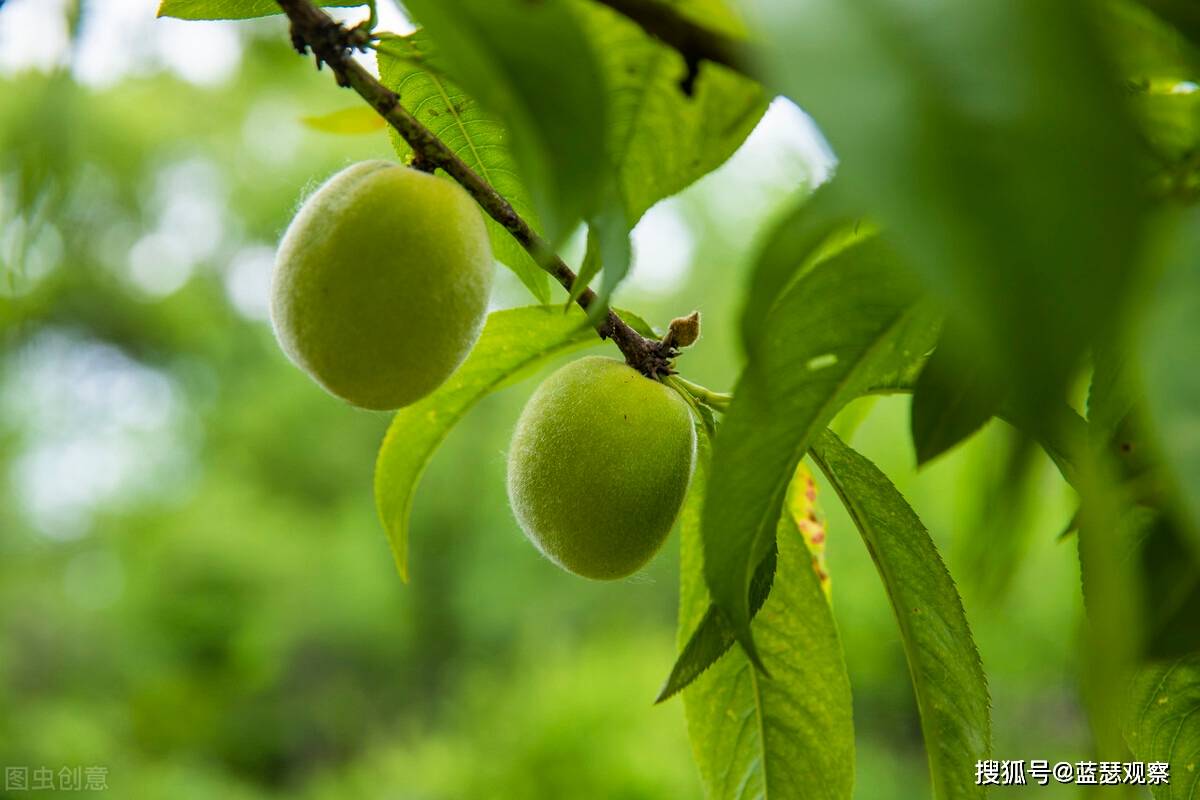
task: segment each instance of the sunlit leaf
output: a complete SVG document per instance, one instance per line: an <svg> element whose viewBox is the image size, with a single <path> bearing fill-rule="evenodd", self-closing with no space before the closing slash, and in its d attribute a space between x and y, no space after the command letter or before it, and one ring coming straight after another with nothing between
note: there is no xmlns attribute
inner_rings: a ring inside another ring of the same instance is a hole
<svg viewBox="0 0 1200 800"><path fill-rule="evenodd" d="M407 36L382 35L377 51L380 76L383 83L398 93L405 108L436 135L460 158L501 194L527 223L538 229L538 219L528 190L521 181L508 144L508 135L500 121L482 108L445 75L432 42L422 30ZM510 268L541 302L550 302L548 276L521 245L498 223L485 216L495 257ZM412 151L407 142L393 132L392 140L399 156L408 157Z"/></svg>
<svg viewBox="0 0 1200 800"><path fill-rule="evenodd" d="M172 17L191 20L244 19L284 13L275 0L161 0L157 13L158 17ZM365 5L366 0L314 0L315 5L330 7L351 7Z"/></svg>
<svg viewBox="0 0 1200 800"><path fill-rule="evenodd" d="M842 500L864 540L885 585L900 628L918 704L936 799L984 798L987 787L976 785L973 773L962 766L987 758L990 751L990 720L988 688L978 653L955 585L925 527L903 497L876 466L826 430L813 447L812 454Z"/></svg>
<svg viewBox="0 0 1200 800"><path fill-rule="evenodd" d="M655 702L663 702L688 686L733 646L736 638L715 604L711 604L683 646L669 676ZM816 505L816 485L806 465L802 461L788 490L782 525L786 522L802 537L809 551L813 570L828 600L831 596L831 582L825 559L825 523L819 516ZM777 550L773 548L757 568L751 582L750 593L751 616L757 614L769 594L777 565Z"/></svg>
<svg viewBox="0 0 1200 800"><path fill-rule="evenodd" d="M589 0L576 4L603 67L609 107L608 152L617 172L623 209L631 227L656 201L678 192L725 161L746 138L766 109L768 98L760 85L723 67L704 63L689 97L680 87L688 69L679 53L645 34L633 21ZM741 24L720 4L687 0L673 5L681 12L693 11L710 27L736 32Z"/></svg>
<svg viewBox="0 0 1200 800"><path fill-rule="evenodd" d="M301 118L301 122L308 127L321 132L347 135L373 133L383 130L387 127L385 120L373 109L365 105L359 105L318 116L306 116Z"/></svg>
<svg viewBox="0 0 1200 800"><path fill-rule="evenodd" d="M734 634L716 606L711 604L684 645L656 701L661 703L686 687L708 668L735 643ZM831 592L831 583L825 560L825 526L816 507L816 485L806 465L802 462L797 468L787 494L783 518L791 524L802 537L810 552L814 572L828 599ZM752 616L758 612L770 592L777 564L777 551L773 548L755 570L750 589L750 607Z"/></svg>
<svg viewBox="0 0 1200 800"><path fill-rule="evenodd" d="M1196 47L1200 47L1200 6L1191 0L1138 0L1141 4L1152 11L1162 19L1172 25L1192 42Z"/></svg>
<svg viewBox="0 0 1200 800"><path fill-rule="evenodd" d="M854 776L854 739L850 687L840 643L829 606L812 569L810 554L790 520L780 526L778 569L773 590L753 622L761 654L773 678L767 680L755 670L741 650L732 648L683 692L689 732L707 796L713 800L733 800L752 797L801 798L808 800L849 800ZM703 580L700 520L708 469L700 462L681 519L681 639L699 623L710 604Z"/></svg>
<svg viewBox="0 0 1200 800"><path fill-rule="evenodd" d="M446 72L485 108L497 116L511 135L510 145L551 243L558 245L580 220L597 210L607 177L605 154L606 109L602 71L577 15L563 2L526 3L521 0L459 0L450 4L439 0L408 0L406 7L424 27L435 44Z"/></svg>
<svg viewBox="0 0 1200 800"><path fill-rule="evenodd" d="M1102 32L1110 43L1109 51L1126 85L1129 106L1135 113L1143 139L1161 162L1157 189L1169 192L1180 168L1186 176L1191 155L1200 144L1200 93L1196 82L1200 77L1200 48L1190 45L1178 31L1135 0L1111 0L1098 5Z"/></svg>
<svg viewBox="0 0 1200 800"><path fill-rule="evenodd" d="M674 665L655 702L663 702L687 687L709 668L736 643L735 634L715 604L710 604L683 645ZM750 595L750 609L752 618L756 615L769 595L777 566L777 551L773 547L757 568L751 582Z"/></svg>
<svg viewBox="0 0 1200 800"><path fill-rule="evenodd" d="M407 563L410 514L416 485L433 453L454 426L480 399L515 380L552 356L600 342L594 331L586 325L582 311L572 307L566 315L560 307L538 306L492 312L479 339L467 360L440 388L422 400L397 412L388 430L377 458L375 477L375 497L378 514L387 534L398 570L406 581L408 576ZM628 323L644 331L648 326L629 311L621 313Z"/></svg>
<svg viewBox="0 0 1200 800"><path fill-rule="evenodd" d="M748 591L753 571L771 548L787 485L806 449L843 406L881 380L924 356L936 334L939 318L923 303L909 273L879 236L857 241L806 271L777 303L764 325L761 351L744 372L714 445L712 499L704 508L705 572L714 601L727 616L744 647L752 654Z"/></svg>
<svg viewBox="0 0 1200 800"><path fill-rule="evenodd" d="M1187 658L1155 664L1141 670L1133 682L1125 725L1125 739L1135 758L1140 761L1170 764L1169 782L1150 786L1155 800L1190 800L1200 794L1200 655Z"/></svg>

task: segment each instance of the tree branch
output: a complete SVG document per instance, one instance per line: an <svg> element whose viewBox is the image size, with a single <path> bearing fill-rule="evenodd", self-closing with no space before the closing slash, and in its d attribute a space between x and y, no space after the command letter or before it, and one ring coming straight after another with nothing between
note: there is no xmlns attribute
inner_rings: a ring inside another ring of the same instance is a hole
<svg viewBox="0 0 1200 800"><path fill-rule="evenodd" d="M722 65L757 80L746 46L736 39L708 28L679 13L675 8L659 0L595 0L636 23L648 34L679 52L692 69L701 61L708 61Z"/></svg>
<svg viewBox="0 0 1200 800"><path fill-rule="evenodd" d="M292 43L300 53L314 52L318 67L328 63L340 86L352 88L384 118L412 148L417 165L428 172L440 167L470 194L487 214L504 227L544 270L569 292L577 276L498 192L454 153L451 149L401 105L399 96L383 85L351 56L355 48L366 49L371 35L365 28L346 29L308 0L276 0L291 22ZM643 337L610 308L595 328L601 338L611 338L624 355L627 363L650 378L668 374L670 353L659 341ZM588 287L577 299L577 304L586 311L597 300L595 293Z"/></svg>

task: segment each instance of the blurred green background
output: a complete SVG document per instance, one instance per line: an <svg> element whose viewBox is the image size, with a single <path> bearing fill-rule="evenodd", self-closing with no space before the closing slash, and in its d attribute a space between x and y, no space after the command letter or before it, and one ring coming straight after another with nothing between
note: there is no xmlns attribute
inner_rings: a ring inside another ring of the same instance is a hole
<svg viewBox="0 0 1200 800"><path fill-rule="evenodd" d="M503 475L507 438L534 379L487 399L451 435L424 478L414 512L410 586L399 581L371 500L372 461L389 418L349 408L315 388L277 349L265 314L273 246L304 193L348 162L391 155L386 134L332 135L306 127L302 118L354 107L356 99L291 51L280 19L237 24L154 21L152 0L92 2L75 29L60 0L8 0L0 15L0 766L105 766L113 795L132 798L699 798L680 701L650 705L674 658L677 572L676 540L639 576L612 584L588 583L551 566L524 540L506 505ZM992 686L998 758L1076 760L1089 752L1074 664L1080 607L1074 543L1055 541L1072 513L1072 497L1044 458L1026 452L999 423L918 475L908 441L906 400L856 405L854 443L892 476L930 527L961 587ZM659 325L696 308L704 314L704 338L680 362L685 376L718 389L729 389L740 365L734 325L744 275L760 235L797 192L825 178L832 164L810 122L793 107L777 103L732 163L651 212L636 231L637 264L618 301ZM854 688L859 754L857 796L869 800L930 796L917 712L891 611L863 546L830 492L824 492L834 599ZM530 302L509 272L500 269L497 308ZM1005 796L1070 797L1072 787L1004 789ZM1016 465L1027 468L1020 496L1003 476Z"/></svg>

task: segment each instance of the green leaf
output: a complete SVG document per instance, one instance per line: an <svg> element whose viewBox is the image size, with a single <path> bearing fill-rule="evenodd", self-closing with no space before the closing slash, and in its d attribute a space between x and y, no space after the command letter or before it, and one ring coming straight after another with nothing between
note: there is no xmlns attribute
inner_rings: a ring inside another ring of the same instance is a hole
<svg viewBox="0 0 1200 800"><path fill-rule="evenodd" d="M520 179L508 143L508 136L503 125L446 76L433 44L422 30L407 36L382 35L377 50L381 81L399 95L406 109L437 136L460 158L501 194L527 223L537 230L539 223L529 192ZM511 269L541 303L550 300L548 276L521 245L496 221L485 215L495 257ZM403 158L413 153L408 143L393 131L392 140L397 153Z"/></svg>
<svg viewBox="0 0 1200 800"><path fill-rule="evenodd" d="M1170 783L1151 786L1155 800L1190 800L1200 794L1200 655L1186 658L1152 665L1140 670L1132 684L1125 728L1125 740L1137 761L1170 763Z"/></svg>
<svg viewBox="0 0 1200 800"><path fill-rule="evenodd" d="M940 337L938 346L925 364L915 387L911 413L911 432L918 465L922 465L955 446L981 428L1001 407L1002 390L992 379L992 372L984 367L980 358L964 352L960 345L963 339L958 326L952 323Z"/></svg>
<svg viewBox="0 0 1200 800"><path fill-rule="evenodd" d="M485 108L497 116L511 134L510 144L552 246L560 243L576 224L596 210L608 175L604 157L606 121L603 77L590 44L573 10L563 2L528 3L523 0L408 0L406 7L425 28L437 47L448 74Z"/></svg>
<svg viewBox="0 0 1200 800"><path fill-rule="evenodd" d="M755 635L762 645L762 655L774 678L768 680L759 675L740 650L731 649L683 692L689 734L708 799L731 800L750 797L816 800L849 800L854 776L854 735L849 681L832 613L811 566L810 556L799 533L789 523L780 526L778 569L773 590L754 621ZM703 548L700 526L708 471L704 449L681 518L681 636L694 629L709 606L702 570Z"/></svg>
<svg viewBox="0 0 1200 800"><path fill-rule="evenodd" d="M1116 436L1123 423L1135 410L1141 389L1131 373L1133 367L1131 355L1126 343L1127 331L1121 330L1119 336L1115 335L1094 350L1093 357L1093 372L1089 387L1087 402L1087 419L1093 440L1103 442Z"/></svg>
<svg viewBox="0 0 1200 800"><path fill-rule="evenodd" d="M764 324L761 352L747 366L714 444L712 500L704 509L705 568L709 589L751 657L755 657L749 627L749 589L752 573L770 549L787 486L805 450L845 404L923 355L932 346L938 325L937 316L922 302L909 274L886 243L877 235L854 243L806 271L780 299Z"/></svg>
<svg viewBox="0 0 1200 800"><path fill-rule="evenodd" d="M359 105L322 115L301 117L301 122L308 127L317 131L342 135L354 135L378 132L387 128L387 122L372 108L365 105Z"/></svg>
<svg viewBox="0 0 1200 800"><path fill-rule="evenodd" d="M621 202L631 227L653 203L683 189L727 160L753 129L764 112L769 100L760 85L718 65L703 64L690 97L679 87L688 70L680 53L645 34L632 20L589 0L575 4L602 65L607 90L609 127L607 133L609 159L617 171ZM680 13L694 12L706 25L735 33L742 26L722 4L689 0L672 4Z"/></svg>
<svg viewBox="0 0 1200 800"><path fill-rule="evenodd" d="M736 640L732 629L714 604L710 604L700 622L687 640L655 702L660 703L687 687L732 647ZM826 596L830 598L830 581L825 565L824 523L816 515L816 486L806 465L802 461L787 491L787 500L781 524L786 520L804 540L812 558L814 571ZM750 608L752 617L758 613L770 592L777 565L777 548L773 547L756 569L750 586Z"/></svg>
<svg viewBox="0 0 1200 800"><path fill-rule="evenodd" d="M596 301L588 310L589 318L594 321L600 319L607 309L615 289L628 273L633 255L630 234L631 225L611 192L606 196L603 209L588 220L589 232L595 229L602 270L601 282Z"/></svg>
<svg viewBox="0 0 1200 800"><path fill-rule="evenodd" d="M1180 498L1190 518L1193 552L1200 555L1200 369L1195 368L1195 355L1200 344L1200 247L1200 211L1191 210L1180 220L1170 240L1164 271L1147 317L1141 356L1145 377L1146 399L1164 456L1178 485Z"/></svg>
<svg viewBox="0 0 1200 800"><path fill-rule="evenodd" d="M1034 425L1025 420L1022 410L1009 399L997 410L996 415L1038 442L1068 483L1077 488L1082 484L1079 475L1081 465L1088 456L1088 424L1075 410L1065 403L1060 403L1044 411L1049 422ZM921 359L917 359L892 373L880 376L864 391L871 395L880 395L912 393L925 362Z"/></svg>
<svg viewBox="0 0 1200 800"><path fill-rule="evenodd" d="M975 2L879 0L765 0L752 4L771 82L813 114L840 159L835 183L890 235L926 284L968 323L971 347L1009 383L1023 386L1018 398L1038 423L1038 411L1061 398L1093 337L1111 323L1129 297L1144 208L1139 143L1117 80L1095 36L1094 4L1080 0L979 0Z"/></svg>
<svg viewBox="0 0 1200 800"><path fill-rule="evenodd" d="M1148 508L1136 508L1129 513L1134 520L1132 527L1139 528L1137 550L1142 590L1142 630L1145 654L1152 658L1173 658L1200 652L1200 565L1188 545L1188 537L1179 522L1168 513Z"/></svg>
<svg viewBox="0 0 1200 800"><path fill-rule="evenodd" d="M1086 450L1077 475L1080 498L1077 539L1082 593L1088 622L1083 628L1081 660L1086 667L1081 676L1081 696L1087 709L1096 756L1105 760L1117 760L1124 750L1122 712L1124 697L1143 642L1141 595L1134 562L1130 556L1138 529L1136 516L1130 513L1127 495L1122 492L1109 462Z"/></svg>
<svg viewBox="0 0 1200 800"><path fill-rule="evenodd" d="M587 231L585 253L579 269L569 291L566 307L570 307L583 293L601 269L601 258L599 242L594 225L588 225Z"/></svg>
<svg viewBox="0 0 1200 800"><path fill-rule="evenodd" d="M1189 39L1193 45L1200 48L1200 6L1192 0L1140 0L1141 4L1152 11L1159 17L1172 25L1181 33Z"/></svg>
<svg viewBox="0 0 1200 800"><path fill-rule="evenodd" d="M925 527L903 497L877 467L826 430L813 447L812 454L839 496L863 537L886 588L899 625L919 708L935 797L941 800L985 797L987 788L975 785L973 773L962 766L988 757L990 750L990 720L988 688L978 653L955 585Z"/></svg>
<svg viewBox="0 0 1200 800"><path fill-rule="evenodd" d="M1170 172L1173 164L1187 165L1190 156L1200 144L1200 93L1186 91L1189 81L1193 81L1200 72L1200 50L1188 45L1179 32L1165 23L1143 5L1130 1L1113 0L1100 5L1102 30L1110 44L1109 50L1129 90L1128 102L1135 112L1143 138Z"/></svg>
<svg viewBox="0 0 1200 800"><path fill-rule="evenodd" d="M161 0L157 13L157 17L172 17L182 19L193 20L245 19L284 13L275 0ZM365 5L367 0L315 0L315 5L327 7L352 7Z"/></svg>
<svg viewBox="0 0 1200 800"><path fill-rule="evenodd" d="M582 311L573 308L565 315L559 307L533 306L490 313L480 338L465 362L436 392L397 412L386 434L375 467L375 497L378 514L387 534L400 576L408 580L407 561L410 513L417 482L437 447L453 427L480 399L512 382L551 357L599 342L594 331L586 325ZM621 314L633 326L645 330L646 324L627 312Z"/></svg>
<svg viewBox="0 0 1200 800"><path fill-rule="evenodd" d="M736 638L732 630L715 604L710 603L699 623L692 630L655 702L661 703L687 687L709 668L734 645ZM777 549L773 547L756 569L751 582L750 595L750 609L752 618L756 615L769 595L777 565Z"/></svg>
<svg viewBox="0 0 1200 800"><path fill-rule="evenodd" d="M771 234L754 267L741 317L743 341L750 352L756 351L760 343L762 327L773 304L793 279L854 237L859 226L854 216L848 209L835 181L821 186L778 224Z"/></svg>

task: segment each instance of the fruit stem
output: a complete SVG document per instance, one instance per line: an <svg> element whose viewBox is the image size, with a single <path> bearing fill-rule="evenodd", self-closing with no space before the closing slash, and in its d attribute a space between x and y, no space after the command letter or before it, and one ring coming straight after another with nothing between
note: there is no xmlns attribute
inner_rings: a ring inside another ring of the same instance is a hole
<svg viewBox="0 0 1200 800"><path fill-rule="evenodd" d="M577 276L540 236L493 187L463 161L441 140L402 105L397 94L383 85L352 57L354 49L367 50L370 45L371 36L357 30L348 30L314 5L312 0L275 0L290 20L292 44L300 54L314 53L318 69L328 63L340 86L351 88L394 128L409 145L421 167L431 171L440 168L463 187L489 216L506 229L533 258L535 262L570 293ZM669 373L671 349L659 341L643 337L610 308L595 324L598 335L615 343L629 365L652 379ZM585 311L597 301L597 295L586 287L575 301Z"/></svg>
<svg viewBox="0 0 1200 800"><path fill-rule="evenodd" d="M681 376L675 375L671 379L698 401L721 413L727 412L734 398L734 394L716 392L686 379Z"/></svg>

